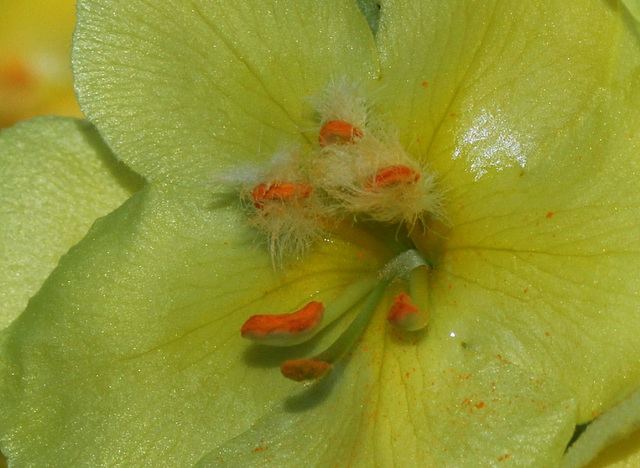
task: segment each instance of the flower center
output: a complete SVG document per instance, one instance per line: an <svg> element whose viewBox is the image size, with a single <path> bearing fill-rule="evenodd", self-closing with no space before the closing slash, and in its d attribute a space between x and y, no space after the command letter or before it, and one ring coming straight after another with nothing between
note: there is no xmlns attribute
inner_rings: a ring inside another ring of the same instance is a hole
<svg viewBox="0 0 640 468"><path fill-rule="evenodd" d="M442 218L442 196L435 183L434 175L405 151L393 130L384 128L376 114L354 87L338 83L329 87L316 106L320 117L316 148L306 151L294 148L281 151L263 168L254 172L255 178L239 181L239 190L250 224L263 234L276 268L290 255L302 256L322 237L331 233L331 227L345 222L374 224L384 229L405 229L410 233L423 230L428 218ZM317 379L326 374L337 361L348 352L365 330L372 316L392 284L395 296L387 313L387 321L393 326L406 331L420 330L428 325L429 265L423 255L425 244L421 235L409 235L420 240L368 277L362 277L344 289L340 295L327 304L313 300L300 309L289 313L251 316L240 329L242 336L257 343L274 346L291 346L309 340L350 310L358 309L356 316L337 340L323 352L310 358L289 360L281 365L283 376L298 381Z"/></svg>
<svg viewBox="0 0 640 468"><path fill-rule="evenodd" d="M279 314L255 315L249 318L242 327L242 336L257 343L275 346L292 346L309 340L354 307L359 305L359 311L347 328L331 346L319 354L310 358L287 360L281 365L283 376L298 381L317 379L331 369L332 365L345 355L362 334L390 285L394 284L394 289L403 291L396 295L387 317L389 323L404 331L416 331L426 327L428 320L428 303L429 297L428 280L429 268L421 254L417 250L411 249L398 255L373 276L361 279L353 283L325 307L323 303L315 301L310 302L299 310L291 313Z"/></svg>

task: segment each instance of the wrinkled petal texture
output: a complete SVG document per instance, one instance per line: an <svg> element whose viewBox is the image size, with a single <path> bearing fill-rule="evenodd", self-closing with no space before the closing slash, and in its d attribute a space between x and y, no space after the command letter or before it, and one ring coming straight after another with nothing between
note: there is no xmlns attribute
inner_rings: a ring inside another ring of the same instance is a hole
<svg viewBox="0 0 640 468"><path fill-rule="evenodd" d="M85 235L96 218L105 215L122 204L143 182L116 160L89 122L68 118L42 118L2 131L0 138L0 190L3 202L0 209L0 289L3 293L0 305L0 327L3 328L25 308L28 300L39 288L65 252Z"/></svg>
<svg viewBox="0 0 640 468"><path fill-rule="evenodd" d="M81 2L74 61L81 103L117 154L152 183L103 220L65 258L20 318L3 333L2 448L17 464L155 465L256 466L273 459L278 466L305 466L345 460L345 465L426 465L483 466L505 463L547 467L558 463L577 422L587 420L626 395L638 382L638 275L640 201L637 193L638 143L637 42L627 28L630 16L610 2L531 3L386 1L378 30L381 87L376 96L411 153L430 162L446 194L449 223L432 226L431 323L426 333L394 333L383 320L387 297L361 341L324 381L304 387L281 378L277 367L285 358L307 356L325 348L347 324L343 320L307 344L285 351L247 345L239 336L240 325L253 313L290 312L310 300L328 301L355 279L374 272L390 255L372 236L356 230L346 239L331 235L304 262L293 262L277 273L235 204L223 204L202 185L218 169L239 160L260 162L285 142L311 144L315 119L307 101L337 75L369 82L379 75L371 34L353 2L256 2L249 5L217 2L183 2L172 5L102 0Z"/></svg>
<svg viewBox="0 0 640 468"><path fill-rule="evenodd" d="M251 314L288 312L300 307L312 297L329 301L349 282L372 269L381 259L371 259L370 248L334 241L323 244L311 261L283 276L273 271L269 256L254 245L255 233L244 227L236 207L212 211L197 203L181 203L184 194L158 192L150 185L115 212L97 222L87 237L67 254L22 315L6 331L4 338L2 389L5 404L2 409L3 452L17 464L72 466L79 463L95 466L189 466L210 448L233 436L261 415L273 399L281 399L297 385L283 378L271 378L285 354L281 351L249 346L239 333L242 324ZM344 327L340 324L313 344L294 349L291 353L315 352Z"/></svg>
<svg viewBox="0 0 640 468"><path fill-rule="evenodd" d="M397 334L380 320L371 324L362 343L325 381L299 390L280 402L248 431L201 459L199 467L259 467L271 463L275 466L453 466L459 467L494 466L503 461L519 466L555 466L574 430L575 404L564 390L552 380L533 376L527 372L494 356L483 356L462 346L457 339L431 340L421 334ZM389 298L382 308L387 310L391 302Z"/></svg>
<svg viewBox="0 0 640 468"><path fill-rule="evenodd" d="M119 156L150 180L165 180L182 183L186 180L205 181L217 169L238 160L257 161L266 159L283 144L310 144L305 132L317 125L307 98L321 91L332 77L354 75L367 80L377 76L377 60L372 36L355 3L332 0L323 2L295 1L214 2L197 0L178 2L134 2L102 0L79 2L79 24L75 34L73 61L80 104Z"/></svg>
<svg viewBox="0 0 640 468"><path fill-rule="evenodd" d="M442 321L442 331L454 334L470 347L559 379L578 397L579 422L588 421L636 388L640 380L640 251L636 242L640 235L640 139L639 46L632 19L623 7L613 2L476 2L419 2L392 0L385 2L378 35L383 91L395 105L388 110L403 131L404 144L433 165L448 199L449 224L434 228L439 238L432 241L435 261L432 302L434 327Z"/></svg>
<svg viewBox="0 0 640 468"><path fill-rule="evenodd" d="M216 168L242 159L259 161L283 143L305 142L305 128L314 124L313 108L305 99L332 77L332 68L349 63L353 72L371 79L377 68L373 38L355 5L328 2L315 9L313 26L302 21L312 2L264 2L249 6L211 3L166 5L120 2L82 2L75 55L79 91L89 113L122 157L152 181L113 214L99 221L83 241L70 251L17 321L3 334L2 421L2 450L15 464L117 466L188 466L212 449L245 429L297 385L279 376L278 366L287 356L317 352L333 340L347 324L339 321L314 341L286 352L250 345L239 336L242 323L254 313L289 313L312 299L329 301L362 274L372 274L390 255L373 236L355 229L348 242L336 238L323 241L305 263L286 265L282 272L275 272L265 247L247 223L237 203L230 203L225 193L207 193L206 181Z"/></svg>

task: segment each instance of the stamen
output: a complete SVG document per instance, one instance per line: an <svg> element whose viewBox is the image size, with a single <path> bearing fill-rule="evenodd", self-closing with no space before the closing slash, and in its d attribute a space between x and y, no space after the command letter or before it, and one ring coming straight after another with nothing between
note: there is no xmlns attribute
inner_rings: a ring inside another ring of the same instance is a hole
<svg viewBox="0 0 640 468"><path fill-rule="evenodd" d="M417 331L427 326L429 318L429 267L423 257L416 250L408 250L389 263L384 271L387 277L392 277L408 279L409 285L408 293L400 293L395 297L386 319L392 324L404 330L411 331Z"/></svg>
<svg viewBox="0 0 640 468"><path fill-rule="evenodd" d="M395 297L389 312L387 316L387 320L394 325L398 326L400 328L410 330L414 317L418 316L420 311L411 301L409 294L401 293Z"/></svg>
<svg viewBox="0 0 640 468"><path fill-rule="evenodd" d="M409 294L401 293L396 296L390 309L387 319L390 323L403 330L410 331L416 331L422 329L427 326L429 319L429 267L426 265L421 265L411 270L409 274Z"/></svg>
<svg viewBox="0 0 640 468"><path fill-rule="evenodd" d="M364 134L362 130L346 122L337 120L331 120L322 127L319 133L318 141L321 147L325 147L330 144L352 144L356 138L362 138Z"/></svg>
<svg viewBox="0 0 640 468"><path fill-rule="evenodd" d="M387 320L393 325L405 331L417 331L426 327L428 320L428 310L422 310L413 303L409 295L402 293L395 297L393 303L387 316Z"/></svg>
<svg viewBox="0 0 640 468"><path fill-rule="evenodd" d="M255 342L275 346L290 346L299 344L310 339L340 317L355 305L369 292L373 289L377 280L372 277L361 279L351 284L341 292L339 296L331 301L326 308L321 302L311 302L298 311L290 314L254 315L247 320L241 329L242 336Z"/></svg>
<svg viewBox="0 0 640 468"><path fill-rule="evenodd" d="M298 381L307 380L313 380L319 378L327 372L335 362L348 352L364 331L370 319L377 307L389 283L389 280L381 280L371 292L363 304L359 313L339 338L325 351L313 357L306 359L289 360L284 362L281 367L281 371L285 377Z"/></svg>
<svg viewBox="0 0 640 468"><path fill-rule="evenodd" d="M429 314L430 288L430 267L426 264L413 268L409 274L409 290L412 303L418 307L423 315L424 325L427 323Z"/></svg>
<svg viewBox="0 0 640 468"><path fill-rule="evenodd" d="M320 302L312 301L296 312L287 314L275 314L255 315L250 317L244 324L241 329L241 334L243 338L262 343L277 346L287 346L305 341L314 334L315 329L319 326L324 314L324 305Z"/></svg>
<svg viewBox="0 0 640 468"><path fill-rule="evenodd" d="M270 200L301 199L308 198L311 194L313 190L311 186L305 184L283 183L272 182L269 184L260 184L253 189L251 196L256 208L260 209L263 208L265 201Z"/></svg>
<svg viewBox="0 0 640 468"><path fill-rule="evenodd" d="M426 267L428 270L428 263L417 249L410 249L401 253L385 265L380 271L380 275L382 279L392 280L395 278L404 278L411 281L411 274L420 267Z"/></svg>
<svg viewBox="0 0 640 468"><path fill-rule="evenodd" d="M386 187L387 186L403 182L410 183L416 182L420 179L421 175L417 172L404 165L395 165L380 169L373 178L372 181L367 184L365 188L369 190L373 190Z"/></svg>

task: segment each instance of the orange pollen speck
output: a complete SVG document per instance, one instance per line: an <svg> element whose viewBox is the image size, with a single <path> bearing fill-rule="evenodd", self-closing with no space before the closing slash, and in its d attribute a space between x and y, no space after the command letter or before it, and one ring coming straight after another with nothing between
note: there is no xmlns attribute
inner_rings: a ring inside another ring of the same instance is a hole
<svg viewBox="0 0 640 468"><path fill-rule="evenodd" d="M318 326L324 314L324 305L320 302L312 301L298 311L288 314L277 314L255 315L250 317L244 324L241 329L241 335L246 338L257 338L264 337L268 335L277 334L291 335L312 329Z"/></svg>
<svg viewBox="0 0 640 468"><path fill-rule="evenodd" d="M407 182L411 183L416 182L420 179L421 175L417 172L404 165L395 165L383 168L378 171L373 178L373 180L365 187L368 189L381 188L402 182Z"/></svg>
<svg viewBox="0 0 640 468"><path fill-rule="evenodd" d="M344 121L333 120L326 123L320 130L318 141L321 147L324 147L330 144L352 144L356 138L362 138L364 135L362 130Z"/></svg>
<svg viewBox="0 0 640 468"><path fill-rule="evenodd" d="M260 184L254 188L251 196L254 202L255 207L259 209L263 207L265 201L272 200L299 199L308 198L313 190L311 186L305 184L279 183L273 182L269 184Z"/></svg>
<svg viewBox="0 0 640 468"><path fill-rule="evenodd" d="M400 324L406 320L410 316L419 313L419 308L414 305L411 301L410 296L404 293L401 293L394 298L392 305L387 316L388 321L393 324Z"/></svg>
<svg viewBox="0 0 640 468"><path fill-rule="evenodd" d="M328 362L322 361L318 361L311 359L286 360L281 366L281 373L287 378L296 381L314 380L319 378L326 374L332 366Z"/></svg>

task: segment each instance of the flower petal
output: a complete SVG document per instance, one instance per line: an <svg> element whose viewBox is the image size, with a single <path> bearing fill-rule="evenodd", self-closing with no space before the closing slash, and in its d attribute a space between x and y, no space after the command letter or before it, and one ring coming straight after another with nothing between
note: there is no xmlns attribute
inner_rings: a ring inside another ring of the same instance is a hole
<svg viewBox="0 0 640 468"><path fill-rule="evenodd" d="M640 466L640 428L622 440L611 445L597 456L586 468L632 468Z"/></svg>
<svg viewBox="0 0 640 468"><path fill-rule="evenodd" d="M640 388L622 402L593 421L569 449L564 459L564 468L578 468L584 466L596 456L603 448L628 436L640 427Z"/></svg>
<svg viewBox="0 0 640 468"><path fill-rule="evenodd" d="M367 22L374 35L377 31L380 13L380 0L356 0L356 2Z"/></svg>
<svg viewBox="0 0 640 468"><path fill-rule="evenodd" d="M66 251L84 236L95 219L108 213L124 202L133 191L141 187L142 182L122 164L117 162L94 129L88 122L70 118L42 118L2 131L0 138L0 197L3 201L0 210L0 244L4 248L0 259L0 288L3 292L3 300L0 306L0 329L4 327L24 309L29 298L35 293Z"/></svg>
<svg viewBox="0 0 640 468"><path fill-rule="evenodd" d="M583 2L514 3L500 2L430 2L392 1L385 4L378 37L384 79L395 104L391 111L400 125L411 129L403 135L407 143L421 140L414 152L431 161L449 200L446 209L451 225L433 226L440 237L432 236L430 249L434 259L432 320L478 351L502 358L564 382L578 399L578 422L588 421L637 387L640 380L640 248L640 193L637 188L640 171L640 88L637 76L640 48L622 8L606 2L593 2L586 8ZM421 59L407 61L413 50ZM397 53L400 46L409 54Z"/></svg>
<svg viewBox="0 0 640 468"><path fill-rule="evenodd" d="M377 76L377 57L372 34L354 2L343 0L314 1L310 0L235 2L214 2L198 0L179 2L131 2L123 0L85 0L79 2L79 21L75 36L73 60L79 98L84 111L97 126L115 152L136 170L151 180L160 179L185 182L208 180L215 170L239 159L260 160L268 157L284 144L308 144L313 140L304 132L315 126L313 110L308 99L325 87L332 77L351 76L370 78Z"/></svg>
<svg viewBox="0 0 640 468"><path fill-rule="evenodd" d="M380 56L384 100L393 104L389 109L407 148L418 147L415 152L430 160L442 173L452 170L465 170L475 177L485 172L520 166L530 160L544 157L541 146L558 137L557 132L575 125L576 114L590 110L600 94L615 81L619 60L628 71L638 64L638 40L629 29L623 9L606 2L594 2L586 6L579 0L558 3L550 0L535 3L483 1L471 4L462 0L424 3L419 0L391 0L384 3L379 33L376 37ZM625 50L628 55L623 61L621 55Z"/></svg>
<svg viewBox="0 0 640 468"><path fill-rule="evenodd" d="M505 459L518 466L556 466L574 427L575 404L564 390L550 379L537 377L512 364L465 349L455 339L415 344L416 334L390 336L383 319L373 323L362 342L347 361L339 364L332 375L314 385L299 390L283 401L278 403L250 429L205 457L198 466L264 466L268 462L276 466L329 466L339 462L339 466L451 466L462 467L493 466ZM381 309L378 319L385 315Z"/></svg>
<svg viewBox="0 0 640 468"><path fill-rule="evenodd" d="M357 235L357 245L336 238L322 243L304 264L289 265L288 274L274 271L267 251L254 246L255 233L245 226L236 206L209 208L210 200L194 200L193 194L159 190L150 184L115 212L97 222L84 240L71 249L24 312L2 335L2 360L0 424L2 450L12 463L29 465L150 466L186 466L203 456L208 450L247 429L274 399L282 398L297 385L280 376L279 365L289 356L316 352L329 344L347 324L339 323L310 343L285 350L253 345L240 337L241 326L251 314L289 312L312 300L329 300L362 274L377 270L380 260L367 244L366 234Z"/></svg>
<svg viewBox="0 0 640 468"><path fill-rule="evenodd" d="M638 0L622 0L622 2L628 9L633 16L637 21L640 21L640 1Z"/></svg>

